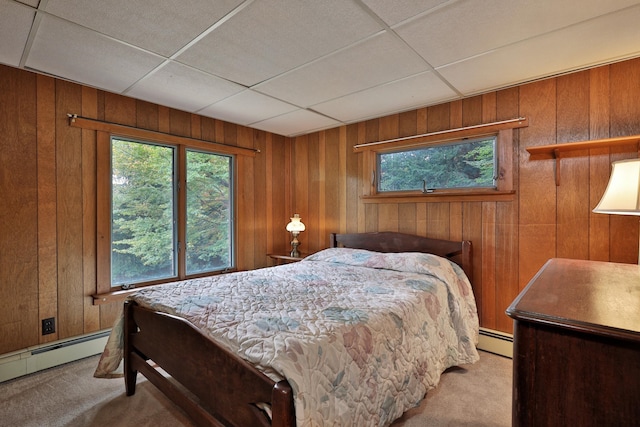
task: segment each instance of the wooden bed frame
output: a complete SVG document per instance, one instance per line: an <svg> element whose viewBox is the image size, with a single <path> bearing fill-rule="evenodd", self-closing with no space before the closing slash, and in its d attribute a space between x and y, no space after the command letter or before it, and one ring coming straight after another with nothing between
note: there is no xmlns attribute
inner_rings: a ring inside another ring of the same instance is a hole
<svg viewBox="0 0 640 427"><path fill-rule="evenodd" d="M293 392L286 380L275 382L239 357L216 344L186 320L174 316L140 307L134 301L126 301L124 309L124 360L126 395L135 394L137 372L141 373L170 399L184 410L199 426L258 426L295 427ZM343 234L330 234L330 247L345 247L365 249L381 252L426 252L449 258L460 265L471 278L471 243L467 241L458 242L432 239L400 233L382 232L378 233ZM271 420L256 404L262 402L269 404L272 412Z"/></svg>

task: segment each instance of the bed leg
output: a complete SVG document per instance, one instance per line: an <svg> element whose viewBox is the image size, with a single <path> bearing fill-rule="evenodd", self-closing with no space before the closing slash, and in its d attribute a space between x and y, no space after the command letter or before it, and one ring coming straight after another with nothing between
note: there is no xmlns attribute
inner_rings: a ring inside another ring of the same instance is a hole
<svg viewBox="0 0 640 427"><path fill-rule="evenodd" d="M135 392L136 387L137 371L133 367L132 350L130 341L133 333L137 332L137 326L133 318L133 307L135 303L128 301L127 300L124 304L124 371L126 396L132 396Z"/></svg>
<svg viewBox="0 0 640 427"><path fill-rule="evenodd" d="M285 379L275 384L272 395L272 427L290 427L295 426L296 423L293 399L293 392L289 384Z"/></svg>

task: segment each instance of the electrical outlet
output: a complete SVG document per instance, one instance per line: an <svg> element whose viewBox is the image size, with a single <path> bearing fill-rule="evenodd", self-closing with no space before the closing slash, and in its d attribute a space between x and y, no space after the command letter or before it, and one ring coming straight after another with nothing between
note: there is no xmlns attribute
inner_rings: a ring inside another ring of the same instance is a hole
<svg viewBox="0 0 640 427"><path fill-rule="evenodd" d="M47 318L42 320L42 335L45 335L55 333L55 319L56 318L52 317L51 318Z"/></svg>

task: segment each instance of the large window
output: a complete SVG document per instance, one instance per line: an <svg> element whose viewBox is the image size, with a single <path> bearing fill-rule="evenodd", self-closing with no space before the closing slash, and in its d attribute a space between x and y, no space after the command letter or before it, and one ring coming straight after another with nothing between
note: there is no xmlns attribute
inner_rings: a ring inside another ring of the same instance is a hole
<svg viewBox="0 0 640 427"><path fill-rule="evenodd" d="M377 153L377 193L419 190L425 193L438 190L469 188L496 188L496 169L497 165L496 146L496 136L445 143L421 148L413 148L390 152Z"/></svg>
<svg viewBox="0 0 640 427"><path fill-rule="evenodd" d="M228 269L233 266L232 199L233 157L171 146L111 137L111 287L121 287L125 289L135 284L161 281L184 275L192 275ZM179 185L180 177L184 177L185 184ZM181 190L186 193L180 198Z"/></svg>

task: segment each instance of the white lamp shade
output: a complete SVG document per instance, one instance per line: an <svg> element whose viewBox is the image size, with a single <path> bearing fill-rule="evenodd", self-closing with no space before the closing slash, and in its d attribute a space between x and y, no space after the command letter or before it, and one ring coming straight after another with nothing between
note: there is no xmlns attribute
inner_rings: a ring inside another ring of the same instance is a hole
<svg viewBox="0 0 640 427"><path fill-rule="evenodd" d="M300 232L305 231L306 227L305 226L301 221L301 219L298 214L294 214L294 215L291 219L290 217L290 221L286 226L286 230L290 232Z"/></svg>
<svg viewBox="0 0 640 427"><path fill-rule="evenodd" d="M613 162L610 179L604 194L599 203L593 211L596 213L615 214L630 215L640 215L640 159L632 159Z"/></svg>

